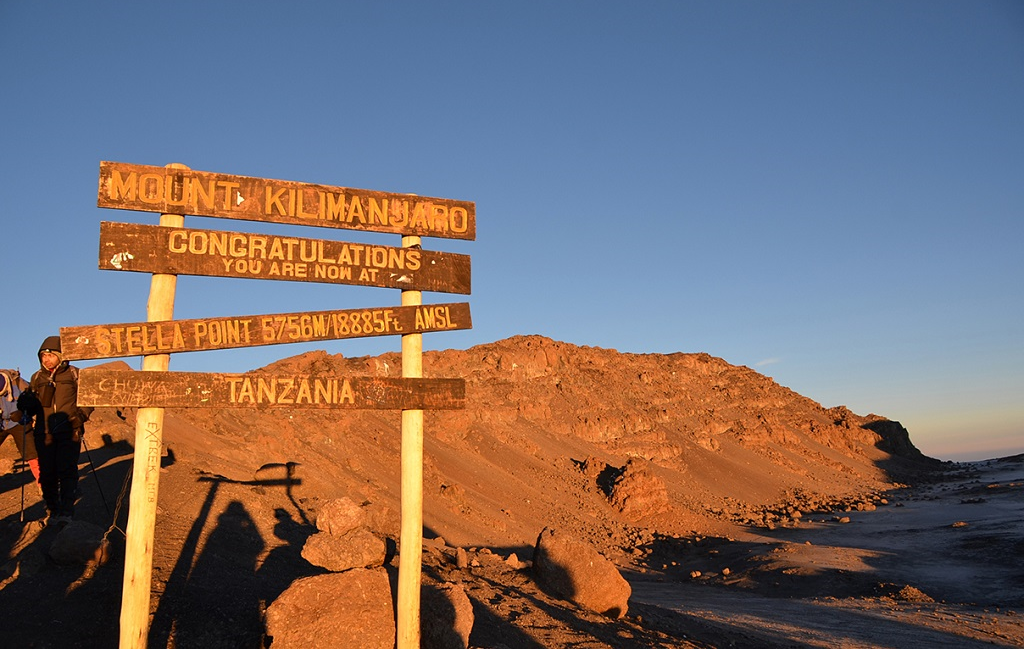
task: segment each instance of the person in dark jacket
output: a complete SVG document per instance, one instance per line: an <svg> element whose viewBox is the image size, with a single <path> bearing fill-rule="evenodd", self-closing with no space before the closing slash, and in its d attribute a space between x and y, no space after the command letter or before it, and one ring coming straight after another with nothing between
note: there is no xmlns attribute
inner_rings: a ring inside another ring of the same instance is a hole
<svg viewBox="0 0 1024 649"><path fill-rule="evenodd" d="M29 388L18 402L19 409L34 416L34 440L39 463L40 483L48 512L48 521L63 524L69 522L73 516L78 482L78 465L84 426L93 408L79 408L77 404L78 390L78 369L67 362L62 356L59 336L51 336L44 340L38 352L41 368L32 375Z"/></svg>

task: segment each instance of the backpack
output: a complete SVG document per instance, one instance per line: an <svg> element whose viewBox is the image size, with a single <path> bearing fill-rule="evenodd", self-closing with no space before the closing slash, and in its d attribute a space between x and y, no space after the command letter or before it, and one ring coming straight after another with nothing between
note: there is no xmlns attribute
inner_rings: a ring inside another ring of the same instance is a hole
<svg viewBox="0 0 1024 649"><path fill-rule="evenodd" d="M2 428L8 428L12 427L18 422L8 419L17 409L17 400L23 390L28 389L29 385L21 376L19 370L15 369L0 369L0 375L3 385L0 389L0 406L2 410L4 422Z"/></svg>
<svg viewBox="0 0 1024 649"><path fill-rule="evenodd" d="M2 375L2 380L3 386L0 390L0 398L9 401L16 401L19 394L29 387L29 383L22 378L18 369L0 369L0 375Z"/></svg>

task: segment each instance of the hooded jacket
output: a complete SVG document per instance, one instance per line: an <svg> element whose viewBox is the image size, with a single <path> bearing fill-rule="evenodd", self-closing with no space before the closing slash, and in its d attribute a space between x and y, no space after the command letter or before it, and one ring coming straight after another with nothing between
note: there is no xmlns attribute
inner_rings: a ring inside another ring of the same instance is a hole
<svg viewBox="0 0 1024 649"><path fill-rule="evenodd" d="M60 354L60 336L50 336L44 340L37 354L40 359L40 369L33 374L29 387L35 394L39 402L39 410L36 414L34 431L36 435L70 433L77 437L83 432L84 424L92 412L93 408L79 408L77 404L78 382L78 369L70 365ZM41 358L44 351L50 351L58 354L60 362L52 372L43 367Z"/></svg>

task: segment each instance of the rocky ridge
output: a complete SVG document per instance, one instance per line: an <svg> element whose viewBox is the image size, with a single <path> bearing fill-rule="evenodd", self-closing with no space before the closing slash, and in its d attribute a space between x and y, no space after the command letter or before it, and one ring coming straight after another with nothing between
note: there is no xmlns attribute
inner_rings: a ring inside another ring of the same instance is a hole
<svg viewBox="0 0 1024 649"><path fill-rule="evenodd" d="M932 475L941 464L921 455L899 423L874 415L860 416L841 406L826 408L753 371L705 354L626 354L554 341L540 336L520 336L468 349L425 352L425 376L465 378L468 404L466 410L426 412L424 450L424 581L443 589L457 583L474 602L474 646L497 646L501 625L553 626L553 637L605 637L607 621L578 609L564 617L538 614L558 600L527 578L539 532L554 529L592 547L625 571L670 570L711 538L727 539L751 529L798 527L810 515L828 516L883 505L904 483ZM388 545L384 569L397 549L400 503L400 415L392 412L293 409L168 410L155 551L151 646L258 646L265 631L263 612L295 581L324 572L304 557L335 552L333 547L317 548L316 521L339 498L359 504L363 527ZM130 462L135 422L133 410L99 409L88 433L99 470L84 482L81 515L105 527ZM401 365L399 353L352 359L319 351L284 359L264 369L275 373L395 376ZM124 510L117 508L106 565L89 568L91 582L79 592L98 591L88 605L115 604L119 592L117 528L123 529ZM39 597L48 580L62 581L60 571L36 561L31 574L5 578L0 595ZM613 634L644 639L640 646L687 646L627 615ZM18 571L17 554L51 531L19 525L8 571ZM116 630L116 618L95 629L107 642ZM516 592L547 603L538 610L511 596ZM101 507L93 490L101 485L112 502ZM237 634L221 639L220 630L246 628L242 645ZM699 577L723 573L712 556L713 571L690 569ZM14 535L13 514L7 509L5 538ZM224 588L237 594L231 604L225 603ZM44 625L24 632L46 634ZM351 561L331 553L330 562Z"/></svg>

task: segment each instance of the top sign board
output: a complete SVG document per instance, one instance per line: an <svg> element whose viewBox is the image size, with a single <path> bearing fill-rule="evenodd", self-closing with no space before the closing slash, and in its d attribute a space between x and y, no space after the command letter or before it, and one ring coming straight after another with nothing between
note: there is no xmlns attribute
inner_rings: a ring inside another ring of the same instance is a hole
<svg viewBox="0 0 1024 649"><path fill-rule="evenodd" d="M179 214L423 236L471 240L475 239L475 203L456 200L288 181L275 180L181 169L103 161L100 165L98 207Z"/></svg>

